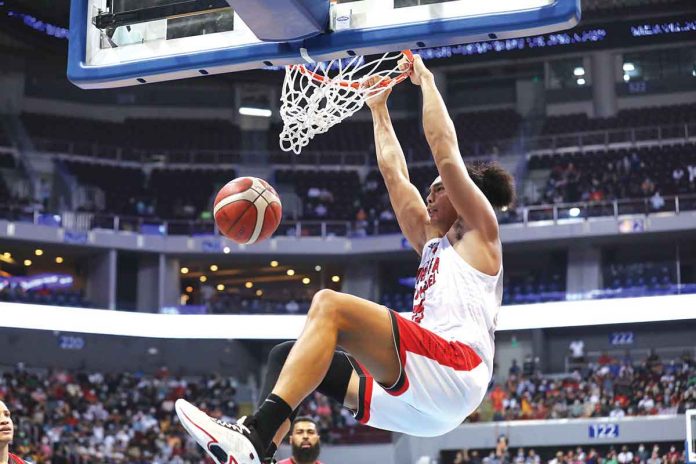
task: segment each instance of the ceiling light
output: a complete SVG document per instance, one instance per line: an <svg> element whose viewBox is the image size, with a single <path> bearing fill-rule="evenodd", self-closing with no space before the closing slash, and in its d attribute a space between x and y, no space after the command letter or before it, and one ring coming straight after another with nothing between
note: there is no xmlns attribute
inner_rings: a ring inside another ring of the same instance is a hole
<svg viewBox="0 0 696 464"><path fill-rule="evenodd" d="M262 296L263 295L263 291L261 289L257 289L255 293L257 297L258 296Z"/></svg>
<svg viewBox="0 0 696 464"><path fill-rule="evenodd" d="M64 263L62 262L65 260L61 257L59 256L55 258L55 262L58 264Z"/></svg>
<svg viewBox="0 0 696 464"><path fill-rule="evenodd" d="M207 281L207 276L203 275L199 277L200 282L204 283L205 282Z"/></svg>
<svg viewBox="0 0 696 464"><path fill-rule="evenodd" d="M286 272L288 276L293 276L295 275L295 271L292 269L288 269Z"/></svg>
<svg viewBox="0 0 696 464"><path fill-rule="evenodd" d="M223 248L223 252L226 254L229 254L231 251L230 247L226 246Z"/></svg>
<svg viewBox="0 0 696 464"><path fill-rule="evenodd" d="M320 265L316 265L314 269L318 272L321 271L322 267Z"/></svg>
<svg viewBox="0 0 696 464"><path fill-rule="evenodd" d="M42 256L44 252L43 251L42 249L36 249L35 251L35 255L38 256Z"/></svg>
<svg viewBox="0 0 696 464"><path fill-rule="evenodd" d="M573 72L574 76L583 76L585 75L585 71L583 67L576 67Z"/></svg>
<svg viewBox="0 0 696 464"><path fill-rule="evenodd" d="M248 280L245 284L245 286L248 290L249 289L253 287L253 282L249 281Z"/></svg>
<svg viewBox="0 0 696 464"><path fill-rule="evenodd" d="M32 265L32 261L28 259L25 259L24 261L24 265L27 266L27 267Z"/></svg>
<svg viewBox="0 0 696 464"><path fill-rule="evenodd" d="M216 288L217 288L218 291L223 291L225 288L226 287L222 284L218 284Z"/></svg>
<svg viewBox="0 0 696 464"><path fill-rule="evenodd" d="M243 107L239 107L239 114L247 116L252 116L270 118L272 115L272 110L263 108Z"/></svg>
<svg viewBox="0 0 696 464"><path fill-rule="evenodd" d="M340 281L340 277L337 275L335 275L331 277L332 282L336 283Z"/></svg>
<svg viewBox="0 0 696 464"><path fill-rule="evenodd" d="M311 282L309 278L307 277L306 277L302 279L302 283L306 285L307 285Z"/></svg>
<svg viewBox="0 0 696 464"><path fill-rule="evenodd" d="M3 254L4 258L9 259L12 257L11 253L9 252L4 252Z"/></svg>
<svg viewBox="0 0 696 464"><path fill-rule="evenodd" d="M193 291L193 287L191 286L187 286L185 290L188 293L192 293Z"/></svg>
<svg viewBox="0 0 696 464"><path fill-rule="evenodd" d="M278 261L274 260L270 262L270 266L275 268L276 267L279 265Z"/></svg>
<svg viewBox="0 0 696 464"><path fill-rule="evenodd" d="M218 266L214 264L210 265L210 269L213 273L214 272L218 270Z"/></svg>
<svg viewBox="0 0 696 464"><path fill-rule="evenodd" d="M581 86L585 85L586 81L584 78L581 78L577 79L577 83L580 87Z"/></svg>
<svg viewBox="0 0 696 464"><path fill-rule="evenodd" d="M185 267L182 267L180 270L181 274L187 274L189 272L189 268Z"/></svg>
<svg viewBox="0 0 696 464"><path fill-rule="evenodd" d="M631 72L635 71L635 65L632 63L628 62L623 64L623 71L629 73L627 72Z"/></svg>

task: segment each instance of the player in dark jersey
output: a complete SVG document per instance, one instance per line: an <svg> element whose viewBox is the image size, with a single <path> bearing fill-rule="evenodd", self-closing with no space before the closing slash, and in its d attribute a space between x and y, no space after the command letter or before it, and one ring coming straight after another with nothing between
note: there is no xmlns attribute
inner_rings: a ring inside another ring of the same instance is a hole
<svg viewBox="0 0 696 464"><path fill-rule="evenodd" d="M278 462L277 464L322 464L318 459L320 452L320 437L317 428L317 423L310 417L306 416L296 417L292 424L289 439L292 450L292 457Z"/></svg>
<svg viewBox="0 0 696 464"><path fill-rule="evenodd" d="M23 464L26 462L14 454L9 452L9 445L12 441L14 436L14 426L10 411L4 402L0 401L0 464Z"/></svg>

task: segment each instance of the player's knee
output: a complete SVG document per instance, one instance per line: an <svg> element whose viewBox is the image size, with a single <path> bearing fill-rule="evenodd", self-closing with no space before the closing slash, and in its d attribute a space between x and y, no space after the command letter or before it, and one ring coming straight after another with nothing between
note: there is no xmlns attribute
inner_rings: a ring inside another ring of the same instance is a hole
<svg viewBox="0 0 696 464"><path fill-rule="evenodd" d="M320 317L333 318L337 309L335 304L337 292L329 289L323 289L314 294L308 315L311 318L318 318Z"/></svg>

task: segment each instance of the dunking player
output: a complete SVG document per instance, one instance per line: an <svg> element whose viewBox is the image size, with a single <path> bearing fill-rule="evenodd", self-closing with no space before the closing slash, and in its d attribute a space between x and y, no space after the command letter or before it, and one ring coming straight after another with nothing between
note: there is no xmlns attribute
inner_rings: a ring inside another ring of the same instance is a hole
<svg viewBox="0 0 696 464"><path fill-rule="evenodd" d="M292 456L285 460L280 461L276 464L322 464L318 459L320 452L320 437L318 432L316 422L310 417L304 415L293 420L290 432L289 442L292 450Z"/></svg>
<svg viewBox="0 0 696 464"><path fill-rule="evenodd" d="M14 427L10 411L4 402L0 401L0 464L23 464L26 462L17 456L9 452L9 443L13 440L14 434Z"/></svg>
<svg viewBox="0 0 696 464"><path fill-rule="evenodd" d="M307 395L316 389L353 410L358 420L374 427L420 436L438 436L455 428L480 404L492 374L496 320L502 293L502 251L494 208L506 206L513 201L512 177L496 165L466 167L459 151L455 129L429 70L417 55L410 71L412 82L422 88L424 131L440 176L431 184L426 206L417 190L410 182L404 156L393 129L386 104L388 91L367 100L373 116L378 165L388 189L390 200L404 235L421 256L411 321L378 304L347 294L322 289L314 296L302 334L296 342L287 342L274 348L269 357L269 367L263 390L264 401L252 416L244 417L234 425L213 419L184 400L178 400L175 407L184 427L218 463L257 463L272 456L289 427L289 417ZM338 345L347 352L336 351Z"/></svg>

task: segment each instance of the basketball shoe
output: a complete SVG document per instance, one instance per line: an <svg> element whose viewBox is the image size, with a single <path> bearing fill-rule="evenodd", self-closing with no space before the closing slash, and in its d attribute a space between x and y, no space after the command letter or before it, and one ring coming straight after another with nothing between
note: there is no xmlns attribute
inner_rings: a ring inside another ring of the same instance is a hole
<svg viewBox="0 0 696 464"><path fill-rule="evenodd" d="M260 439L254 428L255 422L253 417L244 416L234 424L210 417L199 409L183 399L178 399L175 404L176 412L183 426L186 430L217 464L263 464L268 462L263 454L258 451L263 448Z"/></svg>

